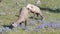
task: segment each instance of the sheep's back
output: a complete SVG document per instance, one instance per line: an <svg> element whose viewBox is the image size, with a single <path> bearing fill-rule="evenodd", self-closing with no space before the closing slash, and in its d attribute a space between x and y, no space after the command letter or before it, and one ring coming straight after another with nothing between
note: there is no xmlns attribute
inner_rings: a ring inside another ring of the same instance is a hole
<svg viewBox="0 0 60 34"><path fill-rule="evenodd" d="M25 7L23 7L20 15L20 18L25 19L27 19L29 14L29 10Z"/></svg>

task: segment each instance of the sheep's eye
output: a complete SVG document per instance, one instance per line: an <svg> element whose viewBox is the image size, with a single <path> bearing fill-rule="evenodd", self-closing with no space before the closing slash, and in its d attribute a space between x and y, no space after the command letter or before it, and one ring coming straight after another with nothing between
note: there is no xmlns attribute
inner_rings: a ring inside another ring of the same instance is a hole
<svg viewBox="0 0 60 34"><path fill-rule="evenodd" d="M30 9L28 8L27 8L28 10Z"/></svg>

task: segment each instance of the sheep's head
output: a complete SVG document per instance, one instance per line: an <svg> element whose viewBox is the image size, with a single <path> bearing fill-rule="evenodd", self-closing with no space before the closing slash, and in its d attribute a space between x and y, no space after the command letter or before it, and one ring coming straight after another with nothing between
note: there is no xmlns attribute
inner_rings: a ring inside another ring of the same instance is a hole
<svg viewBox="0 0 60 34"><path fill-rule="evenodd" d="M29 3L26 7L30 10L32 11L36 9L35 8L34 5L30 4Z"/></svg>
<svg viewBox="0 0 60 34"><path fill-rule="evenodd" d="M12 25L10 26L17 27L17 24L16 23L12 21L10 24Z"/></svg>
<svg viewBox="0 0 60 34"><path fill-rule="evenodd" d="M15 23L12 24L13 27L17 27L17 24Z"/></svg>

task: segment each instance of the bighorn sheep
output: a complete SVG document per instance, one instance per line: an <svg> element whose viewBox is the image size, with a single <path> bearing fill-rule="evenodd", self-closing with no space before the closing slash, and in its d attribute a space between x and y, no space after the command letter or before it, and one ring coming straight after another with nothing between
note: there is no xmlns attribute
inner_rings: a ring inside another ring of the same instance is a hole
<svg viewBox="0 0 60 34"><path fill-rule="evenodd" d="M37 18L39 14L41 16L41 20L44 18L42 13L40 9L38 9L40 8L32 4L28 4L26 7L30 10L31 10L31 12L37 15Z"/></svg>
<svg viewBox="0 0 60 34"><path fill-rule="evenodd" d="M25 7L24 6L21 10L21 13L18 18L12 25L13 27L17 27L18 24L22 24L24 22L26 27L27 23L26 22L28 18L28 16L30 11Z"/></svg>
<svg viewBox="0 0 60 34"><path fill-rule="evenodd" d="M28 9L30 10L30 12L34 13L34 16L36 16L37 15L37 18L40 15L41 16L41 20L43 20L44 19L44 17L39 7L36 6L32 4L28 4L26 7ZM35 15L35 14L37 14ZM33 17L34 18L34 17Z"/></svg>
<svg viewBox="0 0 60 34"><path fill-rule="evenodd" d="M13 27L17 27L19 25L17 24L22 24L24 21L26 27L27 23L28 22L26 22L29 16L30 11L31 12L37 15L37 17L40 15L42 19L41 20L43 19L43 15L38 7L34 5L30 4L29 4L25 7L24 7L20 10L21 14L19 14L19 16L17 20L12 24Z"/></svg>

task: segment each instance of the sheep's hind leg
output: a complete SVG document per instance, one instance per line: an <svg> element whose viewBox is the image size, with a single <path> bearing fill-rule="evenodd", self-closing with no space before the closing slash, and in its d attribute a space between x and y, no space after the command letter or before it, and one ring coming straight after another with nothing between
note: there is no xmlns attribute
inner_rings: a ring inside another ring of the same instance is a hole
<svg viewBox="0 0 60 34"><path fill-rule="evenodd" d="M41 20L45 19L44 18L44 16L40 14L39 15L41 16Z"/></svg>

